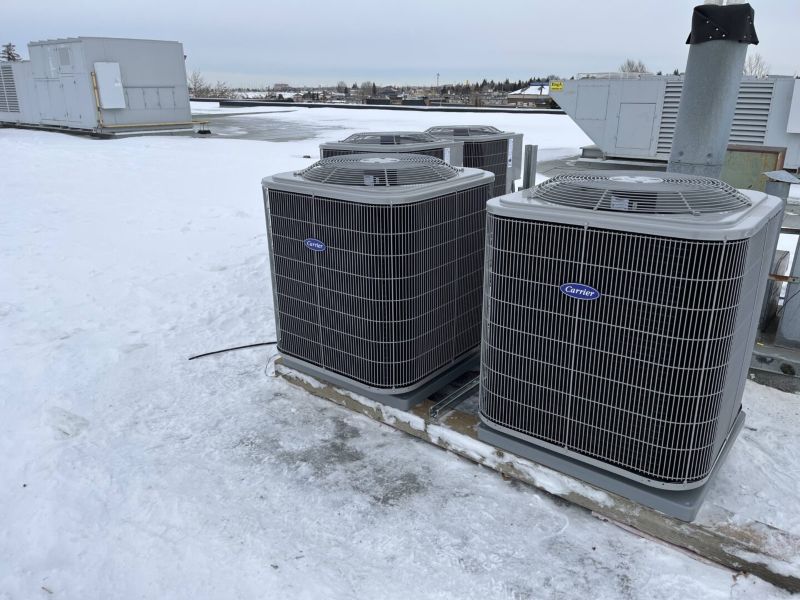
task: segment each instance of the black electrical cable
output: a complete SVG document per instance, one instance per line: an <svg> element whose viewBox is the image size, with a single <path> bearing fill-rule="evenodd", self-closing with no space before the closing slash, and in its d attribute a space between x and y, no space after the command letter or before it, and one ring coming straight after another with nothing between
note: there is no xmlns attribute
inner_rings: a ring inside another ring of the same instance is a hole
<svg viewBox="0 0 800 600"><path fill-rule="evenodd" d="M189 357L188 360L193 360L202 357L223 353L231 351L250 348L254 347L275 345L279 342L275 341L268 342L257 343L241 346L228 348L210 352L204 353Z"/></svg>
<svg viewBox="0 0 800 600"><path fill-rule="evenodd" d="M797 296L800 294L800 290L796 290L792 295L787 298L785 298L783 303L781 307L780 306L776 312L776 315L780 316L782 313L787 304Z"/></svg>

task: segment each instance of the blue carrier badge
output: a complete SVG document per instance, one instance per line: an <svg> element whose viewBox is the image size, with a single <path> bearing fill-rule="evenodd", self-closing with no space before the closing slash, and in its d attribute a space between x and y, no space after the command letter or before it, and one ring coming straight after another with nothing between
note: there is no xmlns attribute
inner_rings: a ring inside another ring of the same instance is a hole
<svg viewBox="0 0 800 600"><path fill-rule="evenodd" d="M316 252L321 252L326 251L327 247L325 243L317 239L313 238L308 238L304 240L305 246L309 249Z"/></svg>
<svg viewBox="0 0 800 600"><path fill-rule="evenodd" d="M602 295L594 288L585 284L575 283L565 283L560 286L560 291L569 297L581 300L595 300L597 299Z"/></svg>

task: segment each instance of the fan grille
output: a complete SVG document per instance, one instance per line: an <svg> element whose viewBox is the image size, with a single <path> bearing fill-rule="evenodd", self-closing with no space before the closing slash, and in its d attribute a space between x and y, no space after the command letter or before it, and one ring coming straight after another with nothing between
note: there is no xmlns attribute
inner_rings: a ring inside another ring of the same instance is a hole
<svg viewBox="0 0 800 600"><path fill-rule="evenodd" d="M731 393L730 377L738 377L742 354L737 354L755 297L766 228L750 239L727 241L688 240L488 215L487 226L482 372L480 412L487 421L517 433L614 466L640 477L675 484L701 480L710 474L721 439L728 433L730 410L736 415L741 398ZM601 295L594 301L574 300L560 290L566 281L590 284Z"/></svg>
<svg viewBox="0 0 800 600"><path fill-rule="evenodd" d="M385 145L399 145L437 142L436 138L428 133L422 132L363 132L354 134L341 141L344 143Z"/></svg>
<svg viewBox="0 0 800 600"><path fill-rule="evenodd" d="M490 186L483 184L456 191L450 190L410 204L364 204L309 194L300 194L273 188L268 189L268 216L281 353L374 388L389 389L416 386L439 369L455 363L480 344L486 209ZM325 243L325 251L311 251L304 241L312 237Z"/></svg>
<svg viewBox="0 0 800 600"><path fill-rule="evenodd" d="M666 173L646 174L640 172L617 171L601 173L589 173L583 172L558 175L537 186L531 193L532 198L553 204L590 210L652 214L700 214L740 210L750 206L750 201L742 194L728 184L713 178Z"/></svg>
<svg viewBox="0 0 800 600"><path fill-rule="evenodd" d="M444 159L444 149L442 146L421 150L408 151L401 146L386 146L385 149L381 149L381 153L399 152L404 151L413 154L429 156L440 159ZM338 147L333 148L329 147L321 147L321 158L328 158L337 156L341 156L357 154L367 154L374 153L376 150L372 148L368 150L354 150L346 148L345 149Z"/></svg>
<svg viewBox="0 0 800 600"><path fill-rule="evenodd" d="M437 126L429 128L427 132L434 135L443 135L457 137L464 137L481 136L501 134L504 132L493 126L479 125L471 126Z"/></svg>
<svg viewBox="0 0 800 600"><path fill-rule="evenodd" d="M379 154L359 154L326 158L295 174L306 180L321 183L363 187L386 186L403 186L422 185L449 180L457 176L460 170L439 159L422 155L394 153L390 156Z"/></svg>

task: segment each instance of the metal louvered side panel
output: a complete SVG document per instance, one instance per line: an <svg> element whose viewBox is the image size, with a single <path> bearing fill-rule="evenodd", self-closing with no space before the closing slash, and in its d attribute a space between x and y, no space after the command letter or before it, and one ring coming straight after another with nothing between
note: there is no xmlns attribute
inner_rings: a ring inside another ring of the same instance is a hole
<svg viewBox="0 0 800 600"><path fill-rule="evenodd" d="M664 158L668 158L671 150L671 146L674 134L679 104L683 86L682 81L667 81L666 84L657 144L657 155Z"/></svg>
<svg viewBox="0 0 800 600"><path fill-rule="evenodd" d="M631 477L679 485L704 479L712 470L720 436L727 436L727 421L718 428L718 420L729 416L725 392L748 244L746 240L725 243L683 240L487 215L487 270L485 282L480 412L485 420L527 440L598 463ZM599 299L588 301L576 300L559 291L563 283L584 283L600 291Z"/></svg>
<svg viewBox="0 0 800 600"><path fill-rule="evenodd" d="M348 155L358 153L350 150L345 150L326 148L322 148L322 159L337 156Z"/></svg>
<svg viewBox="0 0 800 600"><path fill-rule="evenodd" d="M742 144L759 145L764 143L772 98L773 88L773 81L742 81L740 88L734 118L731 129L729 143L736 144Z"/></svg>
<svg viewBox="0 0 800 600"><path fill-rule="evenodd" d="M479 346L480 338L485 212L490 186L480 186L413 204L373 205L296 194L270 189L268 195L275 284L280 327L280 351L373 388L390 389L409 388ZM327 248L321 252L310 251L303 242L310 237L324 242Z"/></svg>
<svg viewBox="0 0 800 600"><path fill-rule="evenodd" d="M762 81L742 81L739 92L729 140L731 144L759 145L764 143L772 98L774 83L768 80ZM666 85L657 146L657 155L662 158L669 158L683 85L683 81L668 81Z"/></svg>
<svg viewBox="0 0 800 600"><path fill-rule="evenodd" d="M493 173L495 177L491 196L496 197L506 194L506 183L508 168L508 140L504 138L499 140L473 142L465 139L463 165L467 167L482 169Z"/></svg>
<svg viewBox="0 0 800 600"><path fill-rule="evenodd" d="M13 71L11 65L5 64L0 64L0 112L20 112L17 93Z"/></svg>
<svg viewBox="0 0 800 600"><path fill-rule="evenodd" d="M402 146L398 146L396 147L391 147L380 151L388 153L398 152L428 156L429 156L443 160L444 156L444 152L443 148L435 148L426 150L412 151L404 150ZM338 156L357 154L365 154L374 153L374 151L360 151L326 148L322 148L322 158L326 158Z"/></svg>

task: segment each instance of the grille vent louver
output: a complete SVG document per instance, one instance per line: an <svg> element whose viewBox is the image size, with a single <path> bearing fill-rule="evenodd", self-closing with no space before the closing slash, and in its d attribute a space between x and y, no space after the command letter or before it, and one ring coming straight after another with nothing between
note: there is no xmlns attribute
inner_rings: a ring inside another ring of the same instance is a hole
<svg viewBox="0 0 800 600"><path fill-rule="evenodd" d="M363 151L348 149L341 149L333 148L329 146L321 147L322 158L329 158L337 156L343 156L357 154L375 154L374 150ZM424 150L416 150L412 153L414 154L433 157L442 160L444 157L444 149L441 147ZM386 148L394 148L398 146L390 146Z"/></svg>
<svg viewBox="0 0 800 600"><path fill-rule="evenodd" d="M480 414L484 427L570 459L557 467L575 475L570 464L584 463L647 486L671 491L695 489L707 482L741 420L741 400L768 275L783 213L781 199L752 192L740 193L710 179L674 174L588 171L550 180L535 188L536 193L521 193L491 200L487 205L486 257L482 340ZM651 194L650 188L680 191L684 207L675 214L628 208L628 215L602 211L609 195L627 197L636 192ZM706 212L700 218L685 214L726 205L729 212ZM687 191L699 188L704 198L686 203ZM627 494L612 478L605 481L606 490Z"/></svg>
<svg viewBox="0 0 800 600"><path fill-rule="evenodd" d="M464 166L488 171L496 175L492 194L493 198L512 191L507 183L510 169L509 160L509 147L511 134L502 131L493 126L477 125L467 126L436 126L425 130L432 135L444 139L451 139L464 140Z"/></svg>
<svg viewBox="0 0 800 600"><path fill-rule="evenodd" d="M438 126L430 128L426 131L433 135L441 135L457 137L474 137L500 134L504 132L493 126L488 126L479 125L475 126Z"/></svg>
<svg viewBox="0 0 800 600"><path fill-rule="evenodd" d="M674 135L675 128L682 89L682 81L668 80L666 84L657 144L657 154L661 155L668 159L671 150L671 146Z"/></svg>
<svg viewBox="0 0 800 600"><path fill-rule="evenodd" d="M710 178L668 173L653 175L646 175L639 172L608 172L604 173L569 173L556 176L539 185L530 192L530 197L553 204L589 210L627 212L646 214L702 214L740 210L749 206L750 202L745 196L724 182Z"/></svg>
<svg viewBox="0 0 800 600"><path fill-rule="evenodd" d="M764 143L772 98L773 82L769 81L745 81L741 83L729 140L730 144L750 144L759 145Z"/></svg>
<svg viewBox="0 0 800 600"><path fill-rule="evenodd" d="M445 160L449 163L460 165L463 159L460 155L456 157L457 163L451 162L450 150L451 144L424 132L406 131L393 131L389 132L362 132L353 134L341 141L323 144L320 145L321 158L327 158L354 154L387 153L405 153L423 155Z"/></svg>
<svg viewBox="0 0 800 600"><path fill-rule="evenodd" d="M364 132L354 134L341 141L344 143L365 144L394 145L415 144L422 143L433 143L437 141L437 138L425 132Z"/></svg>
<svg viewBox="0 0 800 600"><path fill-rule="evenodd" d="M441 160L423 155L395 153L391 155L369 154L352 154L325 158L296 174L300 177L313 182L347 186L403 186L420 185L452 179L458 175L459 169L451 166Z"/></svg>
<svg viewBox="0 0 800 600"><path fill-rule="evenodd" d="M373 389L391 390L412 387L479 347L485 229L485 210L490 188L486 183L409 203L380 204L358 203L319 195L284 191L274 184L268 190L268 211L280 352ZM303 242L311 237L325 242L325 252L311 252Z"/></svg>
<svg viewBox="0 0 800 600"><path fill-rule="evenodd" d="M767 80L745 80L741 82L729 139L729 144L760 145L764 143L771 104L774 82ZM666 84L657 144L657 155L662 158L669 158L683 85L683 80L668 80Z"/></svg>
<svg viewBox="0 0 800 600"><path fill-rule="evenodd" d="M714 446L743 280L747 273L748 242L699 242L499 217L487 216L487 239L493 240L487 256L481 414L492 423L655 480L674 484L703 478L714 463ZM565 281L588 281L604 293L601 300L586 302L572 300L558 290Z"/></svg>
<svg viewBox="0 0 800 600"><path fill-rule="evenodd" d="M0 112L20 112L16 87L12 67L8 64L0 64Z"/></svg>

